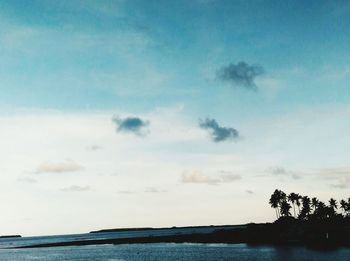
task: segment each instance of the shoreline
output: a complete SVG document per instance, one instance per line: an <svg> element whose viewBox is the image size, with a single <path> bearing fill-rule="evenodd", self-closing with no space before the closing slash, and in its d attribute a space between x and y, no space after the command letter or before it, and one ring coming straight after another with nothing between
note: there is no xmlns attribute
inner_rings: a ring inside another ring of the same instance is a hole
<svg viewBox="0 0 350 261"><path fill-rule="evenodd" d="M186 226L158 227L150 227L130 228L120 228L104 229L92 231L88 232L92 234L100 233L119 232L140 231L153 231L166 230L187 229L195 229L206 228L223 229L227 229L231 228L234 229L247 226L247 224L241 224L237 225L210 225L190 226Z"/></svg>
<svg viewBox="0 0 350 261"><path fill-rule="evenodd" d="M0 235L0 239L17 238L21 238L23 236L19 235L2 235L1 237Z"/></svg>
<svg viewBox="0 0 350 261"><path fill-rule="evenodd" d="M215 229L211 232L207 233L200 233L196 232L185 234L178 233L170 235L152 235L129 237L101 239L87 239L61 242L36 244L14 247L11 249L55 247L76 246L111 244L136 244L159 243L214 243L237 244L244 243L250 245L274 245L303 246L320 249L327 249L343 247L350 247L350 224L328 224L322 223L300 222L294 219L294 221L254 224L231 226L227 225L219 226L178 227L179 229L190 228L210 228ZM125 232L126 231L145 231L135 228L133 229L105 229L93 233ZM147 231L154 231L164 229L172 229L176 230L176 226L172 228L148 228Z"/></svg>

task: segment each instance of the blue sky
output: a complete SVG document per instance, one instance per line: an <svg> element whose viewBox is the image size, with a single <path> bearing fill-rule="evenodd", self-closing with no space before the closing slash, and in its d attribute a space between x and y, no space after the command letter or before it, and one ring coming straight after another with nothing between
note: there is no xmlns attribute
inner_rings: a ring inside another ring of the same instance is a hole
<svg viewBox="0 0 350 261"><path fill-rule="evenodd" d="M268 196L276 187L313 193L322 197L346 197L345 191L350 185L350 166L347 161L350 142L348 136L350 109L349 101L350 55L346 48L350 45L350 1L231 1L209 0L175 1L16 1L0 2L0 104L1 138L5 145L0 152L4 160L1 178L13 191L2 190L12 200L3 204L7 215L2 229L9 233L44 234L83 231L104 227L220 224L270 220L274 217L266 202ZM57 219L52 227L46 220L52 219L46 212L55 213L55 206L68 205L62 211L61 220L68 219L73 205L79 216L87 215L86 198L103 213L115 213L109 218L95 213L83 224L77 220L69 226ZM246 65L243 70L261 68L261 73L251 77L252 86L244 86L236 76L240 63ZM28 198L27 205L34 211L14 210L11 205L20 204L13 198L22 194ZM124 211L123 215L106 203L111 197ZM261 208L261 216L254 216L246 204ZM234 208L229 211L243 213L235 217L225 212L231 201ZM189 213L187 217L175 219L174 213L185 210ZM142 220L136 217L145 211L149 218ZM226 69L229 78L225 79L219 74ZM208 206L198 205L198 201L207 200ZM138 209L143 203L148 209ZM11 219L14 213L18 220ZM120 221L115 223L116 214Z"/></svg>
<svg viewBox="0 0 350 261"><path fill-rule="evenodd" d="M253 101L258 111L271 113L287 104L291 109L302 105L344 101L350 96L346 89L347 79L320 79L327 72L335 74L347 67L348 55L345 50L349 43L349 19L342 7L349 5L345 2L312 1L306 4L299 1L248 1L154 1L61 1L57 2L39 1L6 1L1 4L1 31L3 36L2 63L3 84L1 88L7 97L0 104L6 106L57 108L65 110L112 109L119 107L135 109L151 109L155 105L191 101L192 106L200 111L207 109L214 98L221 100L224 92L225 100L217 109L227 110L226 103L234 103L243 106ZM228 96L226 87L214 80L217 68L232 62L259 63L266 69L266 78L283 81L284 91L276 93L272 102L258 94L234 92ZM293 70L303 72L293 76Z"/></svg>

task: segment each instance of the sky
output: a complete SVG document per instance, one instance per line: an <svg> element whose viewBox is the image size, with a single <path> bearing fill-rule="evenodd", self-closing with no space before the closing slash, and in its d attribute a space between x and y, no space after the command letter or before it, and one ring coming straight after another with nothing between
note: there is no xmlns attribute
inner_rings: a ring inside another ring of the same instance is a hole
<svg viewBox="0 0 350 261"><path fill-rule="evenodd" d="M78 233L105 228L235 224L274 221L275 214L268 204L268 199L275 188L316 197L322 200L348 198L350 185L350 91L349 87L350 73L350 1L198 0L156 1L118 0L112 1L55 0L0 1L0 203L1 207L0 234L40 235Z"/></svg>

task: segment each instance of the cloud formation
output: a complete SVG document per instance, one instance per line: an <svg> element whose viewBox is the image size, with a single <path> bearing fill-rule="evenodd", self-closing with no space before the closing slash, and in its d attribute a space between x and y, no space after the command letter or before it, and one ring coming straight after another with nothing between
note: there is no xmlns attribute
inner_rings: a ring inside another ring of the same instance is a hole
<svg viewBox="0 0 350 261"><path fill-rule="evenodd" d="M118 191L118 193L123 194L132 194L136 193L133 191L125 190L122 190Z"/></svg>
<svg viewBox="0 0 350 261"><path fill-rule="evenodd" d="M281 176L289 177L295 180L301 179L301 176L292 171L287 170L283 167L277 166L273 167L270 167L268 170L268 172L272 173L274 175L279 176L283 177Z"/></svg>
<svg viewBox="0 0 350 261"><path fill-rule="evenodd" d="M148 193L164 193L168 191L161 189L160 189L153 187L148 187L150 188L146 188L145 192Z"/></svg>
<svg viewBox="0 0 350 261"><path fill-rule="evenodd" d="M287 175L288 173L286 169L282 167L276 166L274 167L270 167L269 171L273 174L276 175Z"/></svg>
<svg viewBox="0 0 350 261"><path fill-rule="evenodd" d="M328 168L320 169L315 172L319 175L321 175L326 177L343 176L350 176L350 167L337 167L333 168Z"/></svg>
<svg viewBox="0 0 350 261"><path fill-rule="evenodd" d="M82 186L72 185L72 186L60 189L62 190L60 191L67 192L82 192L87 191L92 189L88 186Z"/></svg>
<svg viewBox="0 0 350 261"><path fill-rule="evenodd" d="M36 173L40 174L43 173L59 173L70 172L74 172L78 171L83 170L83 167L71 160L65 160L67 161L59 162L46 162L39 165L35 172Z"/></svg>
<svg viewBox="0 0 350 261"><path fill-rule="evenodd" d="M215 119L211 119L207 118L204 120L200 120L199 123L200 128L204 129L209 131L211 137L214 142L220 142L228 140L237 140L239 137L239 133L236 129L229 127L221 127L217 122Z"/></svg>
<svg viewBox="0 0 350 261"><path fill-rule="evenodd" d="M219 179L212 178L206 175L205 175L198 171L193 171L193 172L188 174L184 173L183 174L181 180L182 183L202 183L212 185L219 183Z"/></svg>
<svg viewBox="0 0 350 261"><path fill-rule="evenodd" d="M221 67L217 72L217 78L224 82L232 84L233 86L247 88L245 89L257 90L257 87L255 83L255 78L263 74L264 70L262 66L258 65L250 65L245 62L241 61L236 64L230 63L229 65Z"/></svg>
<svg viewBox="0 0 350 261"><path fill-rule="evenodd" d="M112 121L116 124L117 128L116 131L118 132L133 133L137 135L141 135L145 134L145 128L149 125L149 121L141 119L142 118L136 117L131 117L121 118L117 116L113 116Z"/></svg>
<svg viewBox="0 0 350 261"><path fill-rule="evenodd" d="M340 183L332 184L328 185L332 188L341 189L346 189L350 187L350 182L346 183L342 183L338 182Z"/></svg>
<svg viewBox="0 0 350 261"><path fill-rule="evenodd" d="M18 178L17 180L18 182L29 183L36 183L37 181L37 180L30 177L24 177L22 178Z"/></svg>
<svg viewBox="0 0 350 261"><path fill-rule="evenodd" d="M240 175L232 174L223 174L219 175L215 178L204 174L199 171L193 171L190 173L186 173L185 171L182 175L181 180L182 183L190 183L201 184L216 185L222 183L228 183L236 181L241 179L242 178Z"/></svg>
<svg viewBox="0 0 350 261"><path fill-rule="evenodd" d="M243 178L239 175L235 174L227 174L229 173L220 175L221 182L225 182L224 183L236 181L241 179Z"/></svg>
<svg viewBox="0 0 350 261"><path fill-rule="evenodd" d="M101 150L103 148L101 146L97 145L92 145L86 148L89 149L87 150L94 151Z"/></svg>
<svg viewBox="0 0 350 261"><path fill-rule="evenodd" d="M322 177L326 179L327 180L332 180L332 183L328 185L332 188L341 189L346 189L350 188L350 167L340 167L336 168L328 168L319 170L317 174L318 177Z"/></svg>

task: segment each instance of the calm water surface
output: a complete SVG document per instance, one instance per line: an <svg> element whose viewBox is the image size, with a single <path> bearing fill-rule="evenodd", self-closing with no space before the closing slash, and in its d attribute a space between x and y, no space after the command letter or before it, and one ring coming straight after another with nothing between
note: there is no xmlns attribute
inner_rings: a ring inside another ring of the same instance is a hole
<svg viewBox="0 0 350 261"><path fill-rule="evenodd" d="M0 239L0 261L15 260L108 260L240 260L244 261L259 260L265 261L312 260L318 261L327 260L350 260L350 248L342 248L332 251L317 251L302 247L293 247L251 246L244 244L194 244L190 243L178 244L173 243L143 244L103 245L76 246L64 247L21 249L7 249L12 247L46 243L82 240L135 237L200 233L212 233L215 227L201 227L199 228L186 228L166 229L147 231L140 230L134 231L125 231L91 234L92 233L66 235L12 238L6 238ZM240 226L231 226L227 229L234 229Z"/></svg>
<svg viewBox="0 0 350 261"><path fill-rule="evenodd" d="M9 250L5 249L0 249L0 260L96 260L244 260L270 260L279 260L283 261L287 260L313 260L317 261L328 260L350 260L350 249L340 249L333 251L316 251L301 247L252 247L245 244L229 245L231 244L189 244L162 243L158 244L136 244L114 245L83 246L77 247L64 247L31 249L13 249Z"/></svg>

